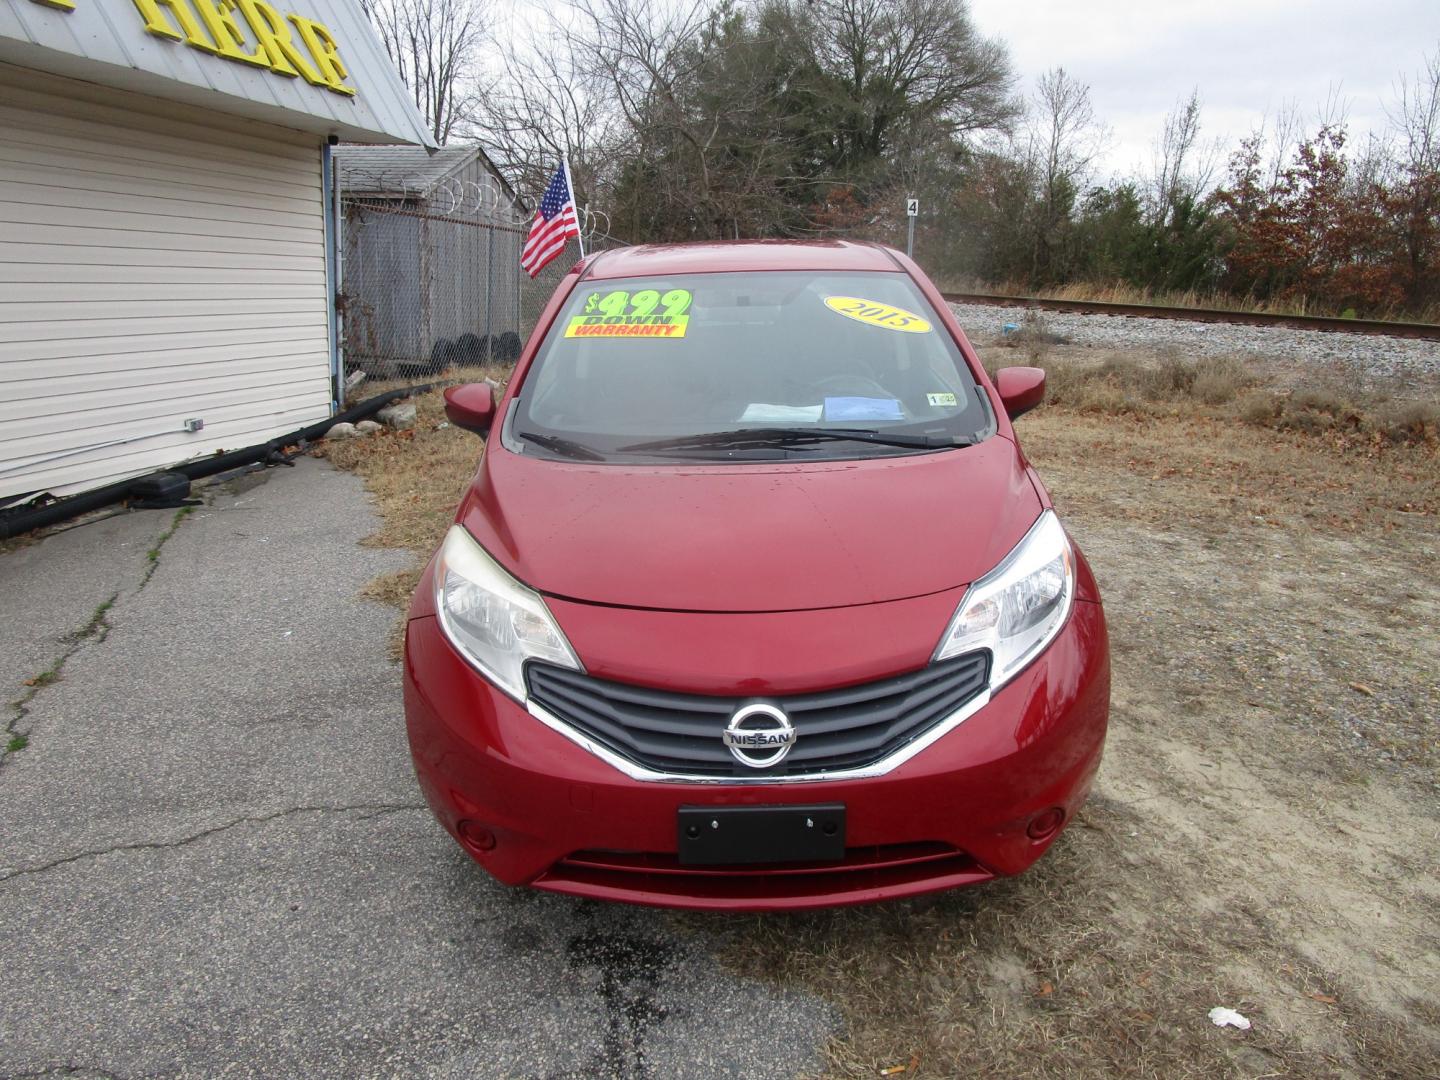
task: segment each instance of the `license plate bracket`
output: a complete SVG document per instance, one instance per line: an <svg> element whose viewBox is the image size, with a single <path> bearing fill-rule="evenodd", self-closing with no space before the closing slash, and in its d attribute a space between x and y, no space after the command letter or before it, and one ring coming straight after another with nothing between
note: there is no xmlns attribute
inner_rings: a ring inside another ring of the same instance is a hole
<svg viewBox="0 0 1440 1080"><path fill-rule="evenodd" d="M800 862L838 862L845 857L845 804L830 803L798 806L680 806L678 813L678 854L681 865L733 865Z"/></svg>

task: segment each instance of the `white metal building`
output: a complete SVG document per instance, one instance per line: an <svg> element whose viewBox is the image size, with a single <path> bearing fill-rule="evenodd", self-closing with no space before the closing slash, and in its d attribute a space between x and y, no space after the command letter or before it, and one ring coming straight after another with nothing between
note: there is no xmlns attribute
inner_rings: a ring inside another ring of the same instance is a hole
<svg viewBox="0 0 1440 1080"><path fill-rule="evenodd" d="M434 145L422 119L354 0L286 0L281 8L261 0L0 0L0 507L80 491L190 459L259 443L331 415L336 405L337 354L334 309L336 225L329 145L335 141Z"/></svg>

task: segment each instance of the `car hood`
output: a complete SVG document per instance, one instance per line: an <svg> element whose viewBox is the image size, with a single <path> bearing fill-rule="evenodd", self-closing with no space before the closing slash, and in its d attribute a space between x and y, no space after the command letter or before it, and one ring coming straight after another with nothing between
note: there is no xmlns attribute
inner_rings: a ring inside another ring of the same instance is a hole
<svg viewBox="0 0 1440 1080"><path fill-rule="evenodd" d="M995 565L1023 536L1042 508L1014 444L997 435L976 446L933 453L834 462L631 466L564 462L510 452L492 440L457 518L512 575L544 594L593 603L667 610L734 612L798 610L867 604L925 595L969 583Z"/></svg>

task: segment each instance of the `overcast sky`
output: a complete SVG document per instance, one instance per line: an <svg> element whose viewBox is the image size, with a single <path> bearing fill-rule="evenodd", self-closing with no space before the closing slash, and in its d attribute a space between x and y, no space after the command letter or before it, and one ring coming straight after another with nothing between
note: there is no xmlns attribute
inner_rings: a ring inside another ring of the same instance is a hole
<svg viewBox="0 0 1440 1080"><path fill-rule="evenodd" d="M1385 127L1385 104L1394 100L1398 75L1413 76L1440 47L1440 0L1020 0L969 0L973 20L982 33L1003 38L1028 93L1042 72L1058 65L1089 86L1096 115L1114 132L1102 174L1148 173L1165 114L1197 87L1202 104L1202 139L1224 138L1227 154L1237 141L1287 101L1297 102L1310 132L1325 101L1336 94L1346 109L1352 141L1364 132Z"/></svg>

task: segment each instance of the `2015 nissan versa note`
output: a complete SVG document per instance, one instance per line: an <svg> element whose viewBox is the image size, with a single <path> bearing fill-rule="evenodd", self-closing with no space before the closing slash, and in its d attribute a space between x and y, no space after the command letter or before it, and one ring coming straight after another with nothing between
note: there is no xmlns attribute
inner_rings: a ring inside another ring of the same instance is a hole
<svg viewBox="0 0 1440 1080"><path fill-rule="evenodd" d="M413 599L406 636L405 705L416 774L437 819L499 881L579 896L705 909L797 909L904 897L1018 873L1037 860L1085 799L1101 757L1109 706L1108 637L1095 581L1015 439L1010 419L1041 402L1045 375L1034 368L1002 368L992 384L941 295L912 261L889 248L844 242L743 242L630 248L589 256L567 274L548 303L498 405L487 383L447 391L451 421L489 437L479 468Z"/></svg>

